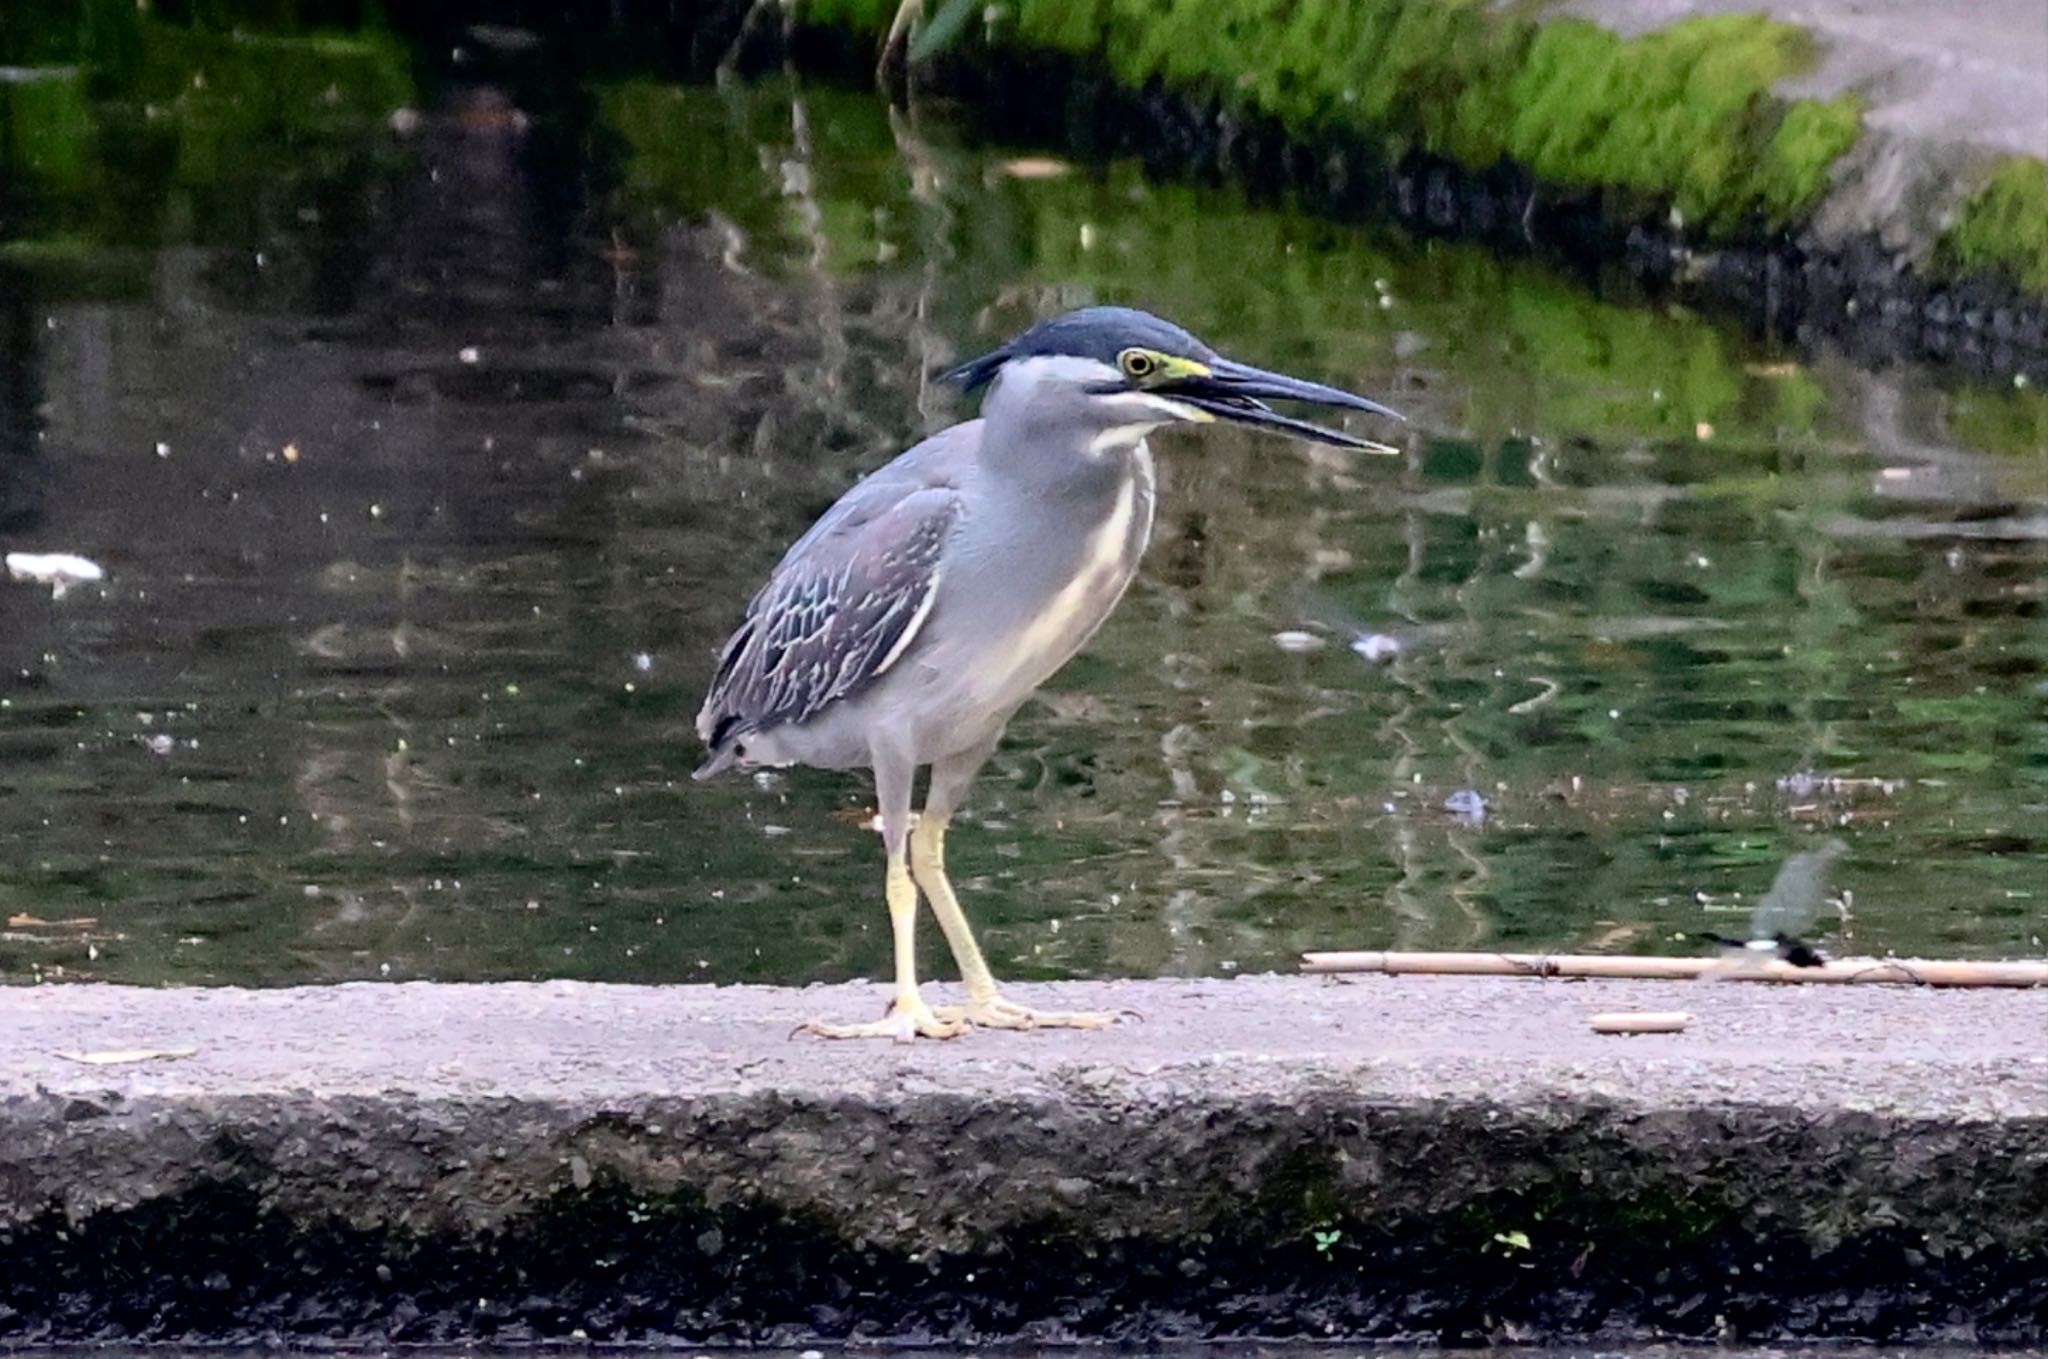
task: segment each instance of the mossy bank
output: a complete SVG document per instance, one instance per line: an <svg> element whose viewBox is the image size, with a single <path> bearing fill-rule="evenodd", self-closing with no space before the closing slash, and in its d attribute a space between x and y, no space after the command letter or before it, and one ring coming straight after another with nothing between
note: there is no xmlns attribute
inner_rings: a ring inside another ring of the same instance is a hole
<svg viewBox="0 0 2048 1359"><path fill-rule="evenodd" d="M1931 339L1934 351L1994 344L2048 345L2048 131L2026 123L2025 31L2011 60L1945 48L1940 24L1883 48L1826 3L1785 16L1724 11L1712 0L1654 7L1604 0L1573 5L1485 4L1461 0L1326 0L1281 6L1266 0L1033 0L965 12L964 0L928 0L929 19L911 43L912 78L1000 111L992 125L1155 152L1272 175L1341 209L1389 210L1426 228L1523 240L1597 260L1625 257L1642 274L1739 298L1784 328L1852 329L1876 312L1894 327L1961 332ZM798 11L810 24L879 46L897 7L894 0L804 0ZM1899 107L1899 87L1980 83L1980 107ZM1051 128L1047 104L1065 114L1065 134ZM2016 118L2000 118L1998 99L2017 99Z"/></svg>

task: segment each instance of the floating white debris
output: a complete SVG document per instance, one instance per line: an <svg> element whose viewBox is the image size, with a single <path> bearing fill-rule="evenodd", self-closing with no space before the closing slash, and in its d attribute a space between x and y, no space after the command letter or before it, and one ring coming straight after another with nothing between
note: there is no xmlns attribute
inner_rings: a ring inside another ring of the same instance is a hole
<svg viewBox="0 0 2048 1359"><path fill-rule="evenodd" d="M1468 824L1477 825L1485 820L1489 804L1487 800L1475 790L1465 789L1454 792L1443 801L1443 807L1459 820Z"/></svg>
<svg viewBox="0 0 2048 1359"><path fill-rule="evenodd" d="M17 553L6 554L5 564L11 579L49 585L55 598L62 598L73 586L101 582L105 577L104 568L83 556L67 553Z"/></svg>
<svg viewBox="0 0 2048 1359"><path fill-rule="evenodd" d="M1272 641L1283 651L1294 653L1304 653L1322 649L1326 644L1323 638L1313 633L1299 630L1287 630L1274 633Z"/></svg>
<svg viewBox="0 0 2048 1359"><path fill-rule="evenodd" d="M1358 636L1350 644L1350 649L1369 663L1377 664L1393 659L1404 650L1401 640L1388 634L1371 633Z"/></svg>
<svg viewBox="0 0 2048 1359"><path fill-rule="evenodd" d="M1050 157L1018 157L1001 162L998 168L1002 174L1011 178L1025 180L1040 180L1062 177L1072 172L1073 166L1068 162Z"/></svg>

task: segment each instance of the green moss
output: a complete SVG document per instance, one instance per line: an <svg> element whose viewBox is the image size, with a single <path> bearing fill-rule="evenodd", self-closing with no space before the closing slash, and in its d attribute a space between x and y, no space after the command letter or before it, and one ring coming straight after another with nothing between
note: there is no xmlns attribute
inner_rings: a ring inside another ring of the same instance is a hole
<svg viewBox="0 0 2048 1359"><path fill-rule="evenodd" d="M1766 215L1775 220L1789 220L1810 209L1826 193L1833 163L1854 146L1860 134L1864 102L1858 96L1846 95L1830 101L1800 100L1789 105L1766 153L1767 167L1758 190Z"/></svg>
<svg viewBox="0 0 2048 1359"><path fill-rule="evenodd" d="M1966 204L1956 223L1943 236L1938 254L1940 262L1952 273L1989 273L2001 275L2033 292L2048 292L2048 163L2017 155L2000 163Z"/></svg>
<svg viewBox="0 0 2048 1359"><path fill-rule="evenodd" d="M1982 387L1964 387L1955 392L1948 405L1947 420L1951 435L1968 446L2004 454L2048 459L2048 393L2033 387L2010 387L2002 390Z"/></svg>
<svg viewBox="0 0 2048 1359"><path fill-rule="evenodd" d="M379 123L394 109L412 102L407 53L395 38L385 34L315 35L291 38L219 33L163 25L153 27L131 96L168 117L178 136L177 181L194 186L238 180L252 146L288 146L302 162L328 154L353 155L359 128Z"/></svg>
<svg viewBox="0 0 2048 1359"><path fill-rule="evenodd" d="M410 55L398 38L369 21L352 31L248 32L208 26L197 17L164 18L151 9L92 0L74 15L45 16L34 41L16 44L65 59L0 83L0 178L12 173L14 194L0 196L0 234L31 240L85 243L98 247L143 247L159 242L167 229L197 242L246 241L263 235L265 219L304 204L314 185L357 183L395 167L402 154L388 141L363 135L414 99ZM282 6L252 3L243 7L260 18L284 13Z"/></svg>
<svg viewBox="0 0 2048 1359"><path fill-rule="evenodd" d="M896 0L803 0L802 9L805 20L814 24L879 37L887 32L897 7Z"/></svg>
<svg viewBox="0 0 2048 1359"><path fill-rule="evenodd" d="M982 185L947 208L958 222L946 247L974 253L953 263L961 276L1011 279L1021 292L1150 305L1203 332L1226 334L1279 367L1316 363L1338 372L1379 366L1402 334L1433 337L1426 363L1485 369L1491 380L1472 388L1457 423L1484 441L1532 428L1604 439L1658 438L1691 445L1705 424L1734 467L1745 451L1832 437L1827 401L1811 374L1790 365L1753 366L1749 348L1729 329L1680 310L1655 311L1601 300L1537 264L1500 259L1482 247L1441 244L1419 251L1289 210L1253 207L1237 191L1147 180L1134 163L1028 182L954 170L952 175ZM806 222L763 148L787 143L789 90L774 83L725 92L630 81L599 90L600 117L618 142L617 207L650 226L716 216L740 228L752 267L774 271L787 261L815 259L834 276L887 272L931 248L882 112L865 94L804 91L815 148L806 182L815 216Z"/></svg>
<svg viewBox="0 0 2048 1359"><path fill-rule="evenodd" d="M768 260L809 254L813 232L822 248L818 263L831 272L847 272L872 263L890 251L876 205L889 201L898 171L886 121L872 116L872 99L864 92L824 88L805 92L813 139L805 193L799 198L759 174L760 146L779 143L788 136L786 107L734 119L735 100L713 88L668 86L649 81L630 81L598 88L601 117L623 142L617 200L630 215L696 221L713 209L739 227Z"/></svg>
<svg viewBox="0 0 2048 1359"><path fill-rule="evenodd" d="M9 167L24 180L32 181L48 193L76 192L87 178L87 149L94 129L82 71L61 68L37 72L35 78L0 82L0 167Z"/></svg>
<svg viewBox="0 0 2048 1359"><path fill-rule="evenodd" d="M1416 149L1449 156L1475 168L1516 160L1556 184L1623 191L1645 211L1668 203L1711 232L1730 233L1758 221L1780 226L1812 211L1827 188L1829 168L1857 139L1862 108L1856 99L1783 101L1771 89L1812 62L1812 42L1804 30L1757 15L1702 16L1629 40L1577 19L1539 22L1529 7L1502 7L1480 0L1023 0L998 39L1105 61L1121 82L1134 87L1157 82L1190 94L1222 94L1305 135L1332 128L1380 139L1392 153ZM870 0L808 0L808 18L867 30L887 7Z"/></svg>

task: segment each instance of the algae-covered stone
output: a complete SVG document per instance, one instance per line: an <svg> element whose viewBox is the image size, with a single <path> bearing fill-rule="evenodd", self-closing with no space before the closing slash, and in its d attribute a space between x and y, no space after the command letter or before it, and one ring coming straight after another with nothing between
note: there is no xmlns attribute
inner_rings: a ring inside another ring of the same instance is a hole
<svg viewBox="0 0 2048 1359"><path fill-rule="evenodd" d="M1305 136L1334 129L1383 140L1393 154L1412 149L1450 156L1475 169L1511 160L1560 185L1619 189L1642 197L1644 209L1667 203L1711 231L1731 232L1759 221L1781 226L1810 212L1828 188L1828 169L1858 138L1860 102L1851 95L1826 101L1781 99L1772 89L1813 61L1813 41L1798 27L1758 15L1700 16L1630 39L1581 20L1539 21L1526 11L1448 0L1325 0L1279 8L1258 0L1177 0L1141 7L1108 0L1024 0L1008 36L1018 43L1106 61L1123 83L1135 87L1157 82L1188 94L1224 96Z"/></svg>
<svg viewBox="0 0 2048 1359"><path fill-rule="evenodd" d="M2002 274L2032 292L2048 292L2048 163L2017 155L2000 163L1964 205L1956 221L1941 240L1941 259L1955 272Z"/></svg>

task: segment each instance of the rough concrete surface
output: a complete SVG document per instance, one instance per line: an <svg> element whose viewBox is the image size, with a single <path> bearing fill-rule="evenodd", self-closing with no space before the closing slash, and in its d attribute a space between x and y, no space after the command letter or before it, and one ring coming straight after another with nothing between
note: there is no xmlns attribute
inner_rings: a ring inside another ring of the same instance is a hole
<svg viewBox="0 0 2048 1359"><path fill-rule="evenodd" d="M2048 1339L2048 993L1421 978L1261 978L1017 987L1026 1001L1142 1012L1112 1032L977 1033L948 1044L833 1044L787 1034L802 1018L875 1013L878 988L359 985L264 992L55 986L0 993L0 1339L406 1340L899 1338L941 1340L1274 1336L1444 1339L1853 1338ZM1596 1038L1591 1013L1632 1008L1691 1011L1684 1035ZM196 1049L188 1058L91 1067L58 1053Z"/></svg>

